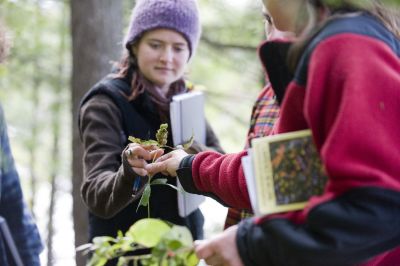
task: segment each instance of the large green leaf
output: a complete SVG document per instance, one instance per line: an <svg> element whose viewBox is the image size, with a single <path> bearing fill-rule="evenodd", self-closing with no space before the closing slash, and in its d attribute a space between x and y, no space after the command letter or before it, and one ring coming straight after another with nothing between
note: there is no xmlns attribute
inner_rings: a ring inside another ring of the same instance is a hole
<svg viewBox="0 0 400 266"><path fill-rule="evenodd" d="M191 247L193 242L193 239L191 234L188 228L184 226L173 225L170 231L166 234L164 238L169 240L180 241L182 245L183 246L187 247Z"/></svg>
<svg viewBox="0 0 400 266"><path fill-rule="evenodd" d="M160 241L163 236L171 230L170 226L166 223L160 220L151 218L142 219L137 222L130 227L126 234L127 237L129 237L137 243L144 246L144 247L151 248L157 245Z"/></svg>

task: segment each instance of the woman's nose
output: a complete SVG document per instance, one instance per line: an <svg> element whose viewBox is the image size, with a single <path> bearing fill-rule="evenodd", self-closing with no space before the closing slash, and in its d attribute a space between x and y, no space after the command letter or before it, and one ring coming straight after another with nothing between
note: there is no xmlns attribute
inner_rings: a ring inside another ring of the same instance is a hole
<svg viewBox="0 0 400 266"><path fill-rule="evenodd" d="M162 52L160 57L160 61L165 63L167 62L171 62L173 57L173 53L172 49L168 48L165 48Z"/></svg>

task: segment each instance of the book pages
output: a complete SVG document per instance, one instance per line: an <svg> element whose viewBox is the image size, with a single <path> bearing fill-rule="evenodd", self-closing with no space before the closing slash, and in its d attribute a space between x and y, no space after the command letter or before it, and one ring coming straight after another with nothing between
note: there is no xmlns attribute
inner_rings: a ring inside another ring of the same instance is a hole
<svg viewBox="0 0 400 266"><path fill-rule="evenodd" d="M257 194L256 189L255 179L251 177L255 176L254 175L252 157L250 156L252 155L242 156L241 161L245 177L247 188L252 208L254 214L259 215L260 215L259 210ZM248 154L252 153L252 149L248 149Z"/></svg>

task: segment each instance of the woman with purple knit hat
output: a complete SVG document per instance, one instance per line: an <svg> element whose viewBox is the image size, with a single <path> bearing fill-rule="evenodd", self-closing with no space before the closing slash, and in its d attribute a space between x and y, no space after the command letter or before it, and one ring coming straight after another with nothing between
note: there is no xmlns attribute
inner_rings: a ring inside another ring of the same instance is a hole
<svg viewBox="0 0 400 266"><path fill-rule="evenodd" d="M140 191L134 191L134 181L139 180L143 183L146 179L141 169L149 158L141 156L141 148L131 148L132 152L128 157L123 151L128 144L128 135L143 139L155 139L155 134L161 123L169 123L169 105L173 95L189 92L183 76L187 65L195 52L201 32L196 0L139 0L133 10L129 30L124 42L124 54L117 67L116 71L97 83L82 99L79 120L79 127L84 149L84 179L81 189L83 200L89 208L90 240L97 236L116 236L120 229L123 233L137 220L148 217L147 208L138 207ZM188 226L195 239L202 239L204 218L198 209L185 218L178 215L177 191L167 186L152 186L150 201L150 217L163 219L175 224ZM221 152L221 148L217 139L211 128L207 125L206 146L194 145L193 149L198 151L211 148ZM172 139L169 135L168 145L172 146ZM159 175L152 178L165 178L165 176ZM168 182L174 185L176 181L172 179ZM138 184L140 189L143 184Z"/></svg>

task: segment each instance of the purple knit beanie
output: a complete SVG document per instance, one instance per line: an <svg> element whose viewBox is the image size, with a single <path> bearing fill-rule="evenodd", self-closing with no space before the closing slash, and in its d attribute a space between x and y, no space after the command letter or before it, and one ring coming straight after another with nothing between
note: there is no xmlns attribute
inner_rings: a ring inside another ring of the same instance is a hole
<svg viewBox="0 0 400 266"><path fill-rule="evenodd" d="M125 46L130 52L131 45L135 42L147 31L159 28L171 29L181 33L188 43L191 57L192 56L197 46L200 36L200 25L197 5L196 0L138 0L132 12L129 30L125 40Z"/></svg>

